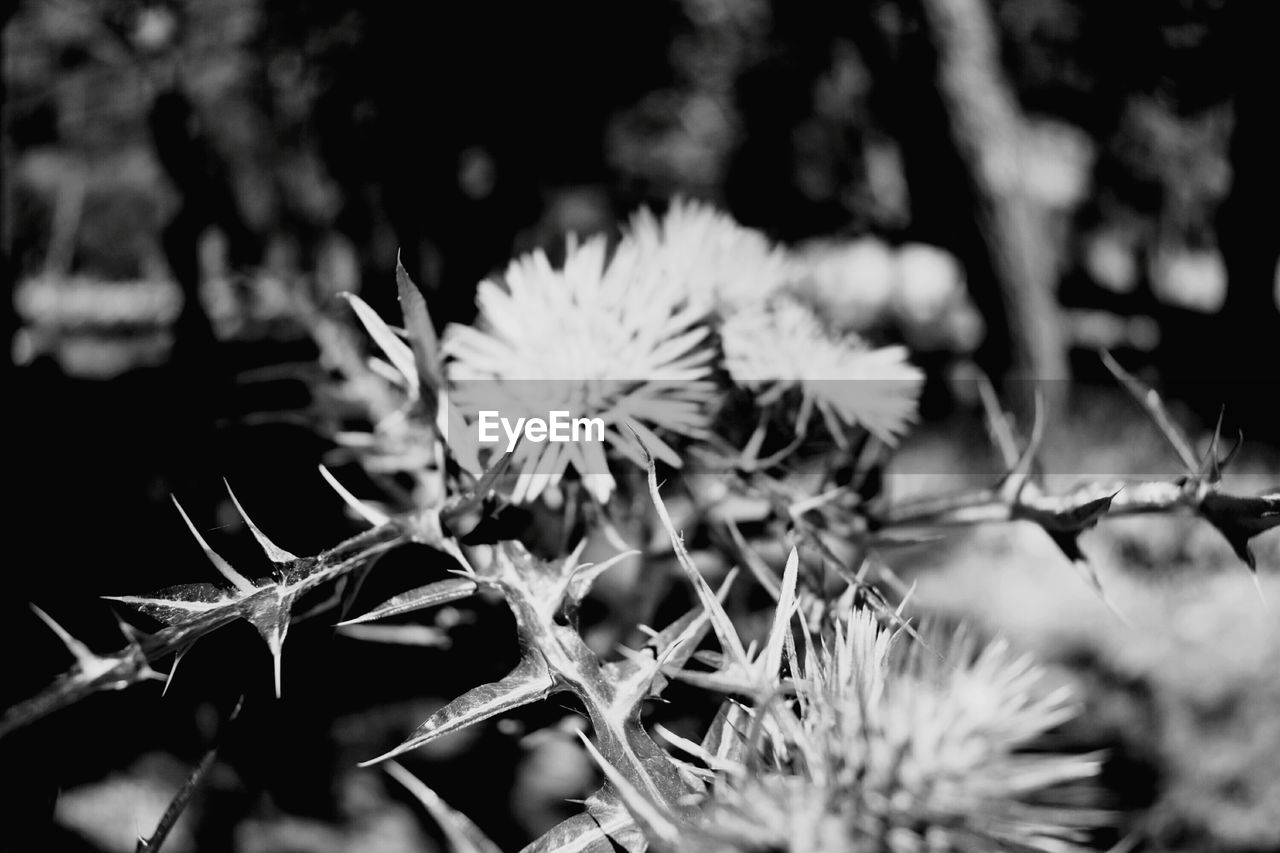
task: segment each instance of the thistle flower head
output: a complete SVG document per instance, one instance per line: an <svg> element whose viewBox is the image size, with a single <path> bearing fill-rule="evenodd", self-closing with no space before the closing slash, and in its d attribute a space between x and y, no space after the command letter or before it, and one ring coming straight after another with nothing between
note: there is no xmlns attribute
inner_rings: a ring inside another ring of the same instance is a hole
<svg viewBox="0 0 1280 853"><path fill-rule="evenodd" d="M694 436L705 426L715 389L710 380L714 352L708 344L710 330L700 323L702 312L659 283L654 271L627 258L609 263L604 238L594 238L580 244L570 240L563 266L555 269L540 250L517 259L507 268L502 284L486 280L478 288L479 323L473 327L452 325L443 340L452 400L465 413L488 409L523 414L564 410L576 417L600 418L605 423L604 443L643 466L645 460L632 431L662 459L677 467L681 459L654 430ZM573 466L596 499L606 501L614 486L601 442L522 443L515 461L522 467L514 501L532 500Z"/></svg>
<svg viewBox="0 0 1280 853"><path fill-rule="evenodd" d="M641 264L654 267L669 285L689 299L692 304L727 316L740 308L762 302L781 290L795 273L786 252L773 244L760 232L740 225L727 215L705 203L676 198L661 219L645 208L635 214L619 251L619 257L635 258Z"/></svg>
<svg viewBox="0 0 1280 853"><path fill-rule="evenodd" d="M746 763L766 757L769 765L754 773L746 767L719 774L704 810L706 822L691 850L755 849L949 851L1008 849L1043 851L1077 850L1086 828L1099 822L1098 811L1049 804L1059 787L1089 779L1099 771L1096 757L1023 752L1046 733L1074 715L1067 690L1046 690L1043 670L1001 641L981 645L963 631L946 644L941 658L916 643L894 650L891 636L868 611L859 611L821 642L810 641L807 659L794 675L795 707L755 708L751 714L773 713L780 725L760 725L761 742L748 745Z"/></svg>
<svg viewBox="0 0 1280 853"><path fill-rule="evenodd" d="M907 350L899 346L872 348L855 334L838 334L828 331L814 312L796 299L784 297L729 317L720 329L726 370L736 383L755 392L761 405L773 403L790 390L799 388L803 397L801 430L812 406L822 412L834 436L840 437L844 427L859 425L886 443L893 444L914 419L923 376L920 370L907 362Z"/></svg>

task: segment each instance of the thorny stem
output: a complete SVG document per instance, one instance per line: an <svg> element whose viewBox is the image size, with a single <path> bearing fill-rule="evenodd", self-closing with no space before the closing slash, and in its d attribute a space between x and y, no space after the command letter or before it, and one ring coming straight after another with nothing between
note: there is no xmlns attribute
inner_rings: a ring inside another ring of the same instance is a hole
<svg viewBox="0 0 1280 853"><path fill-rule="evenodd" d="M117 663L104 674L88 674L78 666L67 671L42 692L7 709L0 718L0 737L39 720L102 689L121 689L155 677L148 664L183 650L197 639L239 618L239 613L224 608L211 611L183 624L164 627L103 658ZM292 571L306 574L294 583L297 593L305 592L326 581L338 578L364 565L374 556L413 540L413 523L390 523L355 535L321 554L297 561Z"/></svg>

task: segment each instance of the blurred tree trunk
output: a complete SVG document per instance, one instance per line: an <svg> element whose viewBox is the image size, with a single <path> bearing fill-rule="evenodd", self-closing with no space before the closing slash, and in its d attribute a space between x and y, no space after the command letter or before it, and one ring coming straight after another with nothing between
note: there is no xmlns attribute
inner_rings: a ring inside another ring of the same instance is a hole
<svg viewBox="0 0 1280 853"><path fill-rule="evenodd" d="M997 35L986 0L922 0L923 19L938 53L937 84L950 123L951 139L967 169L974 195L973 213L984 236L1008 332L1013 380L1034 380L1042 387L1052 411L1062 412L1069 375L1066 336L1056 298L1058 260L1046 212L1023 191L1021 152L1025 128L1019 106L1001 68ZM1022 382L1013 394L1025 405Z"/></svg>
<svg viewBox="0 0 1280 853"><path fill-rule="evenodd" d="M900 146L911 203L911 236L951 249L965 264L972 298L987 322L987 336L976 356L981 367L995 378L1021 380L1005 386L1011 403L1025 414L1030 408L1032 379L1042 380L1052 410L1061 412L1068 376L1067 343L1054 293L1058 258L1048 227L1047 211L1039 210L1020 189L1017 158L1024 120L1000 66L994 25L983 0L905 0L893 10L921 23L918 30L905 23L896 28L864 3L845 4L845 26L874 79L873 103Z"/></svg>

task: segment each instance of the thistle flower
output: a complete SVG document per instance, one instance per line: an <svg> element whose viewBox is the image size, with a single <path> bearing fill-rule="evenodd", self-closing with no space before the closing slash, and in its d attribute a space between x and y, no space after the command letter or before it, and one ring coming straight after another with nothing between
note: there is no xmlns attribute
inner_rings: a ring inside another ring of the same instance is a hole
<svg viewBox="0 0 1280 853"><path fill-rule="evenodd" d="M1005 849L1063 851L1080 849L1084 829L1100 821L1097 810L1049 804L1054 791L1097 775L1097 757L1021 752L1074 714L1067 691L1043 689L1043 670L999 641L981 646L962 630L946 644L942 658L916 644L894 655L891 636L867 610L855 612L822 643L811 640L803 667L794 662L795 707L754 708L752 715L773 714L781 725L756 727L764 740L747 746L741 771L720 772L704 810L706 821L690 848L701 851L766 849L882 851L960 851ZM767 765L748 773L750 763Z"/></svg>
<svg viewBox="0 0 1280 853"><path fill-rule="evenodd" d="M453 325L446 332L444 343L451 399L468 416L485 409L524 413L560 411L603 420L605 444L643 466L644 454L631 432L639 436L656 456L678 468L682 461L657 431L696 437L709 421L708 406L717 392L710 378L715 353L708 343L710 329L701 322L705 313L665 285L660 270L628 258L608 264L604 238L593 238L580 245L570 240L563 268L555 269L541 250L516 259L506 270L503 285L486 280L478 288L479 323L473 327ZM602 443L592 441L520 444L515 461L521 470L513 501L535 500L548 486L558 483L569 467L575 468L596 500L607 501L615 485Z"/></svg>
<svg viewBox="0 0 1280 853"><path fill-rule="evenodd" d="M923 376L920 370L907 362L905 348L898 346L872 348L854 334L836 334L827 330L813 311L795 299L782 298L756 309L740 312L728 318L721 329L725 368L735 383L756 392L760 405L771 405L790 390L799 388L803 399L797 429L803 431L813 406L822 413L833 435L840 441L844 427L858 425L886 443L893 444L914 419Z"/></svg>
<svg viewBox="0 0 1280 853"><path fill-rule="evenodd" d="M668 284L687 297L693 305L728 316L743 307L759 304L781 290L795 275L786 251L774 245L760 232L741 225L706 203L676 198L661 220L646 208L635 214L618 252L618 259L632 264L655 267Z"/></svg>

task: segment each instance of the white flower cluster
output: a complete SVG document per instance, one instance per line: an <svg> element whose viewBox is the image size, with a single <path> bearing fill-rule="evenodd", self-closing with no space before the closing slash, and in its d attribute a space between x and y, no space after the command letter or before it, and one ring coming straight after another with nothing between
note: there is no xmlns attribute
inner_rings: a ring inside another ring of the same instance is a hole
<svg viewBox="0 0 1280 853"><path fill-rule="evenodd" d="M676 199L662 218L645 209L635 215L611 256L604 238L569 243L564 264L557 269L540 250L513 261L499 281L485 281L478 287L478 324L449 327L444 344L449 379L464 410L473 408L465 398L490 393L534 410L567 409L577 416L603 418L608 448L640 463L644 459L636 437L655 455L676 467L682 460L666 439L673 435L694 439L706 433L723 390L714 380L719 367L737 385L754 393L760 406L779 405L791 391L798 391L801 430L815 408L838 437L854 426L892 444L913 420L923 375L908 363L904 347L874 348L852 332L832 330L796 284L806 279L805 261L706 204ZM606 502L614 487L601 444L524 444L518 452L520 479L514 499L534 500L573 467L595 499Z"/></svg>

